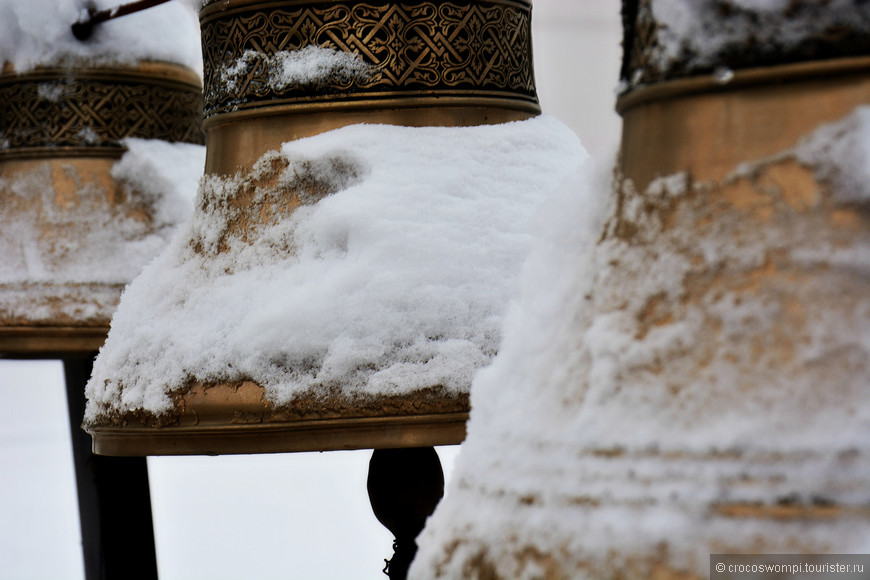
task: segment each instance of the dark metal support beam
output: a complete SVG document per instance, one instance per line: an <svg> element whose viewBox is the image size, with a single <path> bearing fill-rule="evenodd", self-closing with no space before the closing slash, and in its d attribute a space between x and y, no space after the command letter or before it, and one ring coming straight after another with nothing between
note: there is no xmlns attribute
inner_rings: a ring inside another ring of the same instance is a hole
<svg viewBox="0 0 870 580"><path fill-rule="evenodd" d="M64 359L64 366L81 528L86 580L157 580L157 569L150 495L146 457L110 457L94 455L91 450L91 437L81 429L85 406L84 388L92 370L93 356Z"/></svg>

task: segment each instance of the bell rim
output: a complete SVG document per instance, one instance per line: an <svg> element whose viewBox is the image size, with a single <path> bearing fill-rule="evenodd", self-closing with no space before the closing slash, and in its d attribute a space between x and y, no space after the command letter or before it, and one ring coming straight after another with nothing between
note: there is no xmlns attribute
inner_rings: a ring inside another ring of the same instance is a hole
<svg viewBox="0 0 870 580"><path fill-rule="evenodd" d="M395 416L365 417L301 420L255 424L232 424L200 426L130 427L85 426L85 430L92 436L94 453L101 455L125 456L180 455L210 455L266 453L310 452L447 445L458 445L465 439L468 411L457 412Z"/></svg>
<svg viewBox="0 0 870 580"><path fill-rule="evenodd" d="M341 101L319 101L313 100L302 103L289 100L285 102L273 101L266 104L257 103L246 107L241 105L235 110L224 112L217 112L205 118L202 123L203 130L207 132L212 129L223 125L263 118L277 116L327 112L356 112L372 114L374 123L388 122L391 115L399 111L418 111L435 110L436 112L455 109L478 110L480 120L497 113L513 112L533 116L541 115L542 110L537 100L529 100L505 96L484 97L478 96L474 97L436 94L410 98L396 93L384 93L382 97L371 98L369 94L366 99ZM379 121L378 117L385 117L387 121ZM482 121L475 124L486 124Z"/></svg>
<svg viewBox="0 0 870 580"><path fill-rule="evenodd" d="M0 358L47 358L49 354L70 355L96 353L104 343L110 327L106 325L50 325L28 326L22 325L0 326Z"/></svg>

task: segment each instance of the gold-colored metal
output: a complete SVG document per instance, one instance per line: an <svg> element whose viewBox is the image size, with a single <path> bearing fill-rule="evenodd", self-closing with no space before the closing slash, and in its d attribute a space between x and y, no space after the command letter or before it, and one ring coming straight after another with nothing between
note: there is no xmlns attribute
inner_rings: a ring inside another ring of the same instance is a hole
<svg viewBox="0 0 870 580"><path fill-rule="evenodd" d="M260 110L247 111L222 115L222 123L210 125L208 131L209 145L206 152L206 173L230 175L249 167L266 152L279 149L281 143L306 137L352 124L363 123L377 123L410 126L471 126L480 124L499 123L521 120L530 117L529 113L510 109L478 107L472 107L463 102L463 106L437 108L433 107L359 110L323 110L300 113L293 106L269 108L269 115Z"/></svg>
<svg viewBox="0 0 870 580"><path fill-rule="evenodd" d="M200 12L204 63L204 128L207 133L206 174L246 176L239 182L256 184L258 195L268 197L268 208L245 207L252 197L249 191L236 191L228 202L239 217L232 226L243 230L258 219L284 219L300 202L292 184L277 184L275 177L249 174L256 160L285 143L355 123L384 123L411 126L470 126L522 120L540 113L532 68L530 0L478 0L462 2L376 0L372 2L295 0L220 0L207 3ZM124 455L281 452L458 444L464 439L469 406L468 394L449 392L436 386L399 396L350 397L340 392L307 393L275 408L264 399L262 387L251 382L178 386L172 412L159 418L129 413L89 426L97 453ZM274 76L279 58L291 58L308 48L355 59L361 64L360 74L325 76L315 80L276 84Z"/></svg>
<svg viewBox="0 0 870 580"><path fill-rule="evenodd" d="M410 3L383 0L363 3L347 1L318 2L297 0L271 1L215 1L202 8L201 20L204 54L205 128L210 136L206 172L226 175L247 167L261 155L285 142L355 123L382 123L412 126L465 126L521 120L540 113L534 85L530 30L531 3L526 0L491 0L457 4L426 1ZM357 56L369 72L354 77L295 83L279 89L272 80L273 67L268 66L269 57L314 46ZM228 82L229 70L236 75Z"/></svg>
<svg viewBox="0 0 870 580"><path fill-rule="evenodd" d="M665 176L684 171L697 181L719 181L744 160L764 158L795 145L798 139L821 124L836 121L867 101L870 93L870 57L857 57L736 71L726 84L710 76L673 80L633 90L618 100L617 107L624 120L621 150L621 170L642 192L656 176Z"/></svg>
<svg viewBox="0 0 870 580"><path fill-rule="evenodd" d="M88 243L88 234L126 218L147 226L151 218L147 209L130 203L128 193L111 178L112 167L125 151L120 141L130 136L201 144L203 137L200 127L201 93L198 76L187 68L167 63L150 62L128 67L94 68L88 67L42 68L17 75L8 64L0 75L0 202L6 230L19 222L32 221L34 241L25 252L36 252L39 256L21 256L21 275L0 280L0 356L49 356L96 351L105 339L110 319L127 279L116 276L114 280L78 275L73 279L52 274L63 270L65 262ZM39 276L28 278L25 268L32 268L35 257Z"/></svg>

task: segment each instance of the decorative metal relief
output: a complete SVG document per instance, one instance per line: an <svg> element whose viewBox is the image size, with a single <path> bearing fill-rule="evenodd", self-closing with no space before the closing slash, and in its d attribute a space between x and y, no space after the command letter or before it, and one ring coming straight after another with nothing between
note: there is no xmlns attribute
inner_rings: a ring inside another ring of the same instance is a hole
<svg viewBox="0 0 870 580"><path fill-rule="evenodd" d="M203 52L205 75L205 116L275 103L312 103L328 101L387 100L451 96L507 99L537 105L532 64L530 8L528 0L371 2L340 0L328 2L292 2L254 4L225 8L226 2L208 4L201 13ZM279 85L274 80L274 56L316 47L358 57L366 72Z"/></svg>
<svg viewBox="0 0 870 580"><path fill-rule="evenodd" d="M106 78L105 74L90 76L87 71L41 71L19 75L12 74L0 76L0 155L11 155L27 150L64 147L81 149L106 148L121 148L120 140L127 137L159 139L174 142L202 143L201 119L202 97L198 87L181 83L152 83L142 78L126 78L120 73L117 78Z"/></svg>

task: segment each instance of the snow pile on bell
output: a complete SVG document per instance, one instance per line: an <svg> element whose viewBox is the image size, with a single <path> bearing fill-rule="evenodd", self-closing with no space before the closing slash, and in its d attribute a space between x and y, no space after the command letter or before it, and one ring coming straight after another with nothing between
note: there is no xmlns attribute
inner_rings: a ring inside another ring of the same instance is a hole
<svg viewBox="0 0 870 580"><path fill-rule="evenodd" d="M707 578L710 553L866 553L870 548L870 462L870 179L870 109L863 108L841 122L821 128L793 149L739 167L721 183L695 183L684 173L655 180L645 192L637 192L629 178L609 185L589 165L538 217L538 238L525 266L521 300L508 314L499 355L473 382L468 437L458 459L450 489L418 540L421 547L410 578Z"/></svg>
<svg viewBox="0 0 870 580"><path fill-rule="evenodd" d="M61 169L48 163L36 163L32 170L0 175L0 225L0 318L10 324L51 323L106 324L118 302L122 288L165 247L175 227L192 213L192 202L204 163L205 147L198 145L139 139L125 139L122 143L127 150L119 160L107 164L106 176L100 172L79 174L71 165Z"/></svg>
<svg viewBox="0 0 870 580"><path fill-rule="evenodd" d="M201 49L199 45L199 25L196 15L190 7L180 2L171 2L101 24L95 27L92 37L84 42L75 39L71 30L72 24L87 16L86 5L91 4L98 10L111 8L121 3L116 0L99 0L89 3L78 0L4 0L0 5L0 63L9 63L19 73L41 66L67 65L73 63L95 65L129 65L144 60L154 60L176 63L201 71Z"/></svg>
<svg viewBox="0 0 870 580"><path fill-rule="evenodd" d="M576 159L585 154L574 134L554 118L542 117L516 123L466 128L415 128L375 125L355 125L289 143L263 156L250 172L229 177L205 176L193 216L162 254L126 290L87 388L89 422L137 410L159 416L172 408L171 394L193 383L229 383L251 380L265 388L265 397L277 407L300 395L339 389L345 395L407 394L430 386L466 393L475 371L489 363L499 343L503 315L514 290L530 239L526 223L536 207L563 182Z"/></svg>

